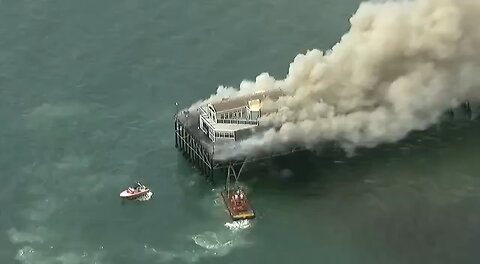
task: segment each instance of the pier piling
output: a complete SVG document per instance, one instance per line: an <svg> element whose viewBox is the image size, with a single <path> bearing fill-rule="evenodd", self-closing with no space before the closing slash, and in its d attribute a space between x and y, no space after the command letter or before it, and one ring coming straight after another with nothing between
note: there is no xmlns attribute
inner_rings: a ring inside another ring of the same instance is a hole
<svg viewBox="0 0 480 264"><path fill-rule="evenodd" d="M192 131L192 127L188 127L187 125L177 118L175 118L175 146L182 154L195 168L199 170L201 174L211 180L213 173L213 153L209 152L205 146L201 142L199 138L199 132L195 133L197 131Z"/></svg>

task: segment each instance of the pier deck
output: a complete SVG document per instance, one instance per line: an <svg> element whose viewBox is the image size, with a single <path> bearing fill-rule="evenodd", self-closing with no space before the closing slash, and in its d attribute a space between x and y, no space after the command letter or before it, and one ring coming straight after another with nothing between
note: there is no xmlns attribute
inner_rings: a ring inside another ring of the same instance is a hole
<svg viewBox="0 0 480 264"><path fill-rule="evenodd" d="M228 160L222 159L220 155L215 155L216 152L221 153L232 142L226 141L219 141L213 142L199 127L200 123L199 121L200 111L184 111L177 112L175 119L175 145L189 162L200 171L202 175L206 176L208 180L213 180L213 175L215 170L226 169L230 166L238 167L247 161L241 158ZM474 108L468 101L456 108L446 112L447 116L453 117L458 115L453 111L460 111L459 116L466 115L471 118L473 111L476 117L480 112L480 108L476 104ZM249 158L247 162L253 162L258 160L271 158L275 156L280 156L287 155L294 152L307 150L302 147L292 147L290 150L282 153L272 153L263 157Z"/></svg>
<svg viewBox="0 0 480 264"><path fill-rule="evenodd" d="M178 113L175 119L175 147L180 150L187 160L198 169L205 176L211 180L215 169L226 169L228 165L233 163L238 164L242 164L244 160L243 159L229 160L225 160L221 159L215 155L215 149L219 150L227 144L223 142L212 142L208 136L199 128L199 113L195 111L186 112L186 110Z"/></svg>

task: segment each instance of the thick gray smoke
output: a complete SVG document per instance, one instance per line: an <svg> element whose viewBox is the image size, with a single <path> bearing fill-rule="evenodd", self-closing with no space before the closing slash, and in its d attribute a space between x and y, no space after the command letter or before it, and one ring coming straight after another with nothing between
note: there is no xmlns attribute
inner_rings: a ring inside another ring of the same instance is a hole
<svg viewBox="0 0 480 264"><path fill-rule="evenodd" d="M260 75L255 82L243 82L239 90L221 87L217 94L206 100L213 101L227 95L245 94L264 89L282 88L286 94L275 102L262 106L268 108L270 113L262 118L263 123L276 127L259 136L248 139L238 144L231 155L250 154L263 150L275 150L292 144L310 147L329 141L337 141L347 152L359 147L373 147L383 143L398 141L414 130L423 130L439 120L440 116L448 109L466 100L477 101L480 97L480 0L419 0L412 1L373 3L363 3L350 20L351 28L333 48L327 52L313 50L297 56L291 64L287 78L278 81L265 74Z"/></svg>

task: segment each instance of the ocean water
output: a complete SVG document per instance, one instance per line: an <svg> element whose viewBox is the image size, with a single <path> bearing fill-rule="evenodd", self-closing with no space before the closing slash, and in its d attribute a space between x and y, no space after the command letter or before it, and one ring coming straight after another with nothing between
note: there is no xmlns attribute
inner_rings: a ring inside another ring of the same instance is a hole
<svg viewBox="0 0 480 264"><path fill-rule="evenodd" d="M348 19L360 4L359 0L312 0L202 1L172 0L118 1L0 0L0 180L0 263L45 264L116 263L369 263L478 263L480 235L480 158L478 154L480 121L462 114L422 132L416 132L400 142L362 151L349 158L334 149L319 153L300 153L247 167L241 179L259 216L253 221L231 222L220 199L221 179L211 186L174 149L173 122L176 101L184 107L215 92L218 85L238 85L244 79L253 79L264 71L282 79L296 54L314 48L327 49L333 46L349 28ZM139 179L153 189L153 194L148 201L121 202L118 196L120 191Z"/></svg>

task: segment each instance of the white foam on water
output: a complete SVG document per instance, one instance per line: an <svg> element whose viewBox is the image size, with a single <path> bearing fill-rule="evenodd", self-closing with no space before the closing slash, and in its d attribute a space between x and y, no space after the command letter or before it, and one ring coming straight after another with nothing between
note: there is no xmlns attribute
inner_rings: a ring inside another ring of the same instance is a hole
<svg viewBox="0 0 480 264"><path fill-rule="evenodd" d="M208 249L219 249L223 247L231 245L231 241L228 240L224 241L220 241L216 233L209 231L207 231L203 233L198 235L193 236L192 238L197 245L203 248Z"/></svg>
<svg viewBox="0 0 480 264"><path fill-rule="evenodd" d="M196 245L206 250L206 255L220 256L224 256L228 254L232 250L237 247L242 247L250 244L247 240L245 231L251 227L251 221L247 220L241 220L224 223L224 226L226 229L223 228L215 232L210 231L206 231L202 233L192 236L192 240L194 241Z"/></svg>
<svg viewBox="0 0 480 264"><path fill-rule="evenodd" d="M51 255L39 251L31 246L26 246L18 250L15 260L23 264L50 264L54 263L71 264L101 264L104 256L103 252L89 252L85 251L79 252L67 252L56 255L55 254Z"/></svg>
<svg viewBox="0 0 480 264"><path fill-rule="evenodd" d="M55 258L51 258L54 259L61 263L70 264L79 264L88 263L97 264L101 264L104 256L104 252L90 252L84 251L80 253L68 252L67 252L54 257ZM55 261L53 261L49 263L55 263Z"/></svg>
<svg viewBox="0 0 480 264"><path fill-rule="evenodd" d="M23 213L25 214L27 219L34 221L42 221L47 219L56 211L59 206L58 205L59 202L54 198L52 197L53 198L48 198L36 201L32 207L30 208L26 208Z"/></svg>
<svg viewBox="0 0 480 264"><path fill-rule="evenodd" d="M76 116L80 116L89 113L90 109L86 106L82 104L75 103L55 104L50 104L46 103L36 107L29 112L24 115L27 127L33 129L37 129L43 127L50 128L54 127L54 122L58 120L70 118Z"/></svg>
<svg viewBox="0 0 480 264"><path fill-rule="evenodd" d="M150 200L153 195L154 194L150 191L144 195L137 198L134 200L141 201L146 201Z"/></svg>
<svg viewBox="0 0 480 264"><path fill-rule="evenodd" d="M245 236L247 234L239 230L246 229L250 226L248 222L243 222L236 223L227 223L224 225L228 229L222 229L215 232L211 231L206 231L196 235L192 236L192 239L196 245L200 247L203 251L202 256L224 256L231 252L234 248L241 247L245 246L249 244Z"/></svg>
<svg viewBox="0 0 480 264"><path fill-rule="evenodd" d="M192 249L189 245L174 246L175 249L171 250L161 249L146 245L144 247L147 253L154 255L159 263L174 263L179 260L190 263L195 263L203 259L225 256L237 248L244 247L252 245L252 242L247 240L247 231L252 225L251 220L240 220L225 223L216 229L203 231L190 236L194 244ZM202 207L205 206L205 210L211 211L213 219L224 219L228 216L228 212L218 209L225 206L219 192L223 189L214 189L211 190L211 195L207 195L200 203Z"/></svg>
<svg viewBox="0 0 480 264"><path fill-rule="evenodd" d="M220 232L205 231L205 232L192 236L192 240L196 246L195 248L185 248L184 246L180 249L168 251L163 249L158 249L148 246L144 246L147 253L155 255L159 263L175 263L178 259L189 263L195 263L202 259L206 259L214 257L220 257L228 255L233 249L251 244L247 242L243 235L233 235L233 232L224 233Z"/></svg>
<svg viewBox="0 0 480 264"><path fill-rule="evenodd" d="M27 246L18 250L17 254L14 258L21 263L26 264L47 264L47 262L43 260L44 258L40 253L35 251L32 247L28 246Z"/></svg>
<svg viewBox="0 0 480 264"><path fill-rule="evenodd" d="M44 236L45 231L43 228L39 227L37 229L29 232L25 231L20 231L15 228L12 228L7 231L10 241L14 243L43 243L44 241Z"/></svg>
<svg viewBox="0 0 480 264"><path fill-rule="evenodd" d="M146 253L155 255L157 259L157 262L162 263L169 262L175 259L176 258L178 258L178 255L176 253L167 251L165 250L157 249L148 245L145 244L144 246Z"/></svg>
<svg viewBox="0 0 480 264"><path fill-rule="evenodd" d="M28 192L39 197L23 209L21 213L29 224L20 229L13 226L6 232L11 243L18 246L15 258L21 264L44 264L59 263L66 264L95 263L100 264L103 257L103 249L88 249L88 243L74 239L65 240L65 237L71 236L76 230L62 232L57 230L54 224L50 221L53 214L59 210L66 209L70 205L72 197L86 197L101 191L110 176L99 177L99 173L89 173L90 157L82 156L67 155L55 162L43 164L34 163L26 167L22 171L24 175L33 179L27 187ZM56 251L59 245L67 251ZM74 186L73 193L71 188L64 188ZM45 184L54 182L56 184Z"/></svg>
<svg viewBox="0 0 480 264"><path fill-rule="evenodd" d="M88 113L88 108L84 105L76 103L53 104L45 103L38 106L31 111L27 116L37 118L64 118L76 115Z"/></svg>
<svg viewBox="0 0 480 264"><path fill-rule="evenodd" d="M235 231L237 230L246 229L250 227L251 227L251 223L249 220L245 219L246 220L241 220L230 222L225 223L225 226L231 230Z"/></svg>

